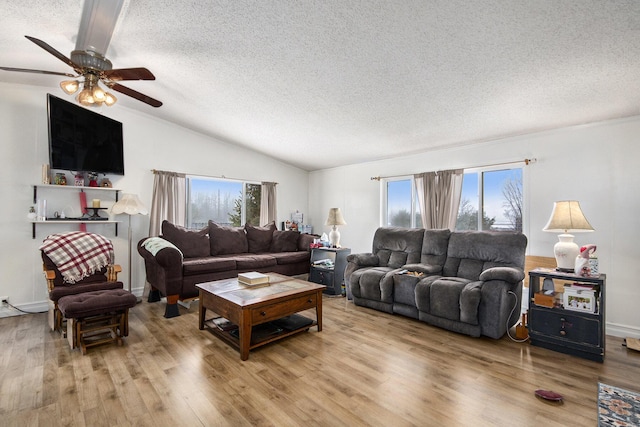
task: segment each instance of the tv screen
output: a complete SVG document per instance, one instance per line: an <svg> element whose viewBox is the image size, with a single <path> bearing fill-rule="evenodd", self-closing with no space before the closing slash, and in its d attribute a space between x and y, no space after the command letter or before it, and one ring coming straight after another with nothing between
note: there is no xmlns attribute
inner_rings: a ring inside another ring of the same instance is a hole
<svg viewBox="0 0 640 427"><path fill-rule="evenodd" d="M59 169L77 172L91 172L120 175L124 175L123 140L122 123L96 113L77 105L48 94L49 159L51 169Z"/></svg>

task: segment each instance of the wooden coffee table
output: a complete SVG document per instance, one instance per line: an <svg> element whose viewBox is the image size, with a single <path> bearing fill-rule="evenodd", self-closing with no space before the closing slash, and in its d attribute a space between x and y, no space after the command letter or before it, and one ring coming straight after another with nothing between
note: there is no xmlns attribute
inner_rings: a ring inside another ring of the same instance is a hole
<svg viewBox="0 0 640 427"><path fill-rule="evenodd" d="M213 334L240 350L241 360L248 360L250 350L297 333L308 330L311 326L316 325L318 331L322 331L322 292L325 286L274 273L267 273L270 278L270 284L266 286L247 286L239 284L236 278L203 283L195 285L199 288L199 329L203 330L206 326ZM252 340L252 327L282 318L312 308L316 309L316 320L310 325L306 325L294 330L285 330L260 340ZM210 310L219 315L238 325L238 338L227 331L222 331L206 319L206 310Z"/></svg>

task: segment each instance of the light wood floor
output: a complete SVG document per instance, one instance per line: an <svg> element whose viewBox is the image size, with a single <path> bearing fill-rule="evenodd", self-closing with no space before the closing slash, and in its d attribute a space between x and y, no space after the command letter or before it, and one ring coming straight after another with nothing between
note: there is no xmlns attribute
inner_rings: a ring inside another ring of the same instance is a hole
<svg viewBox="0 0 640 427"><path fill-rule="evenodd" d="M278 426L410 426L517 426L596 426L597 382L638 390L640 382L640 354L623 349L621 339L608 337L606 361L602 364L503 339L473 338L449 332L409 319L355 306L344 298L324 298L324 330L319 333L315 329L253 351L248 361L240 362L239 353L205 331L197 330L197 303L174 319L163 319L164 304L141 303L130 311L130 335L123 346L110 345L92 348L85 357L77 350L71 351L63 338L47 330L45 314L0 318L0 426L239 426L243 425ZM540 387L564 394L565 402L560 406L538 400L532 392Z"/></svg>

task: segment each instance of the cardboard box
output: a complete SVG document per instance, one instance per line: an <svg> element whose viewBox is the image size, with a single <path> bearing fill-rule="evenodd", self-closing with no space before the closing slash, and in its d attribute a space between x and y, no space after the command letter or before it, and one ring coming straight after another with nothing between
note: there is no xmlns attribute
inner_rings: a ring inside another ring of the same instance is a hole
<svg viewBox="0 0 640 427"><path fill-rule="evenodd" d="M554 301L555 297L552 293L552 295L546 295L541 292L539 292L534 294L534 303L535 305L547 307L552 308L554 307Z"/></svg>

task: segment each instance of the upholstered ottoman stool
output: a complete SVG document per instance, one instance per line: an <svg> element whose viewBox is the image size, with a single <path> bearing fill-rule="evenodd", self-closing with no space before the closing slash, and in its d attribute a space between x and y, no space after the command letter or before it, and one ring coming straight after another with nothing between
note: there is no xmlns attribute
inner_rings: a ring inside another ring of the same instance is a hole
<svg viewBox="0 0 640 427"><path fill-rule="evenodd" d="M136 305L136 297L131 293L122 289L114 289L88 292L63 297L58 300L58 308L67 320L67 338L72 349L80 346L83 355L88 347L116 341L118 345L122 345L122 337L128 336L128 309Z"/></svg>

